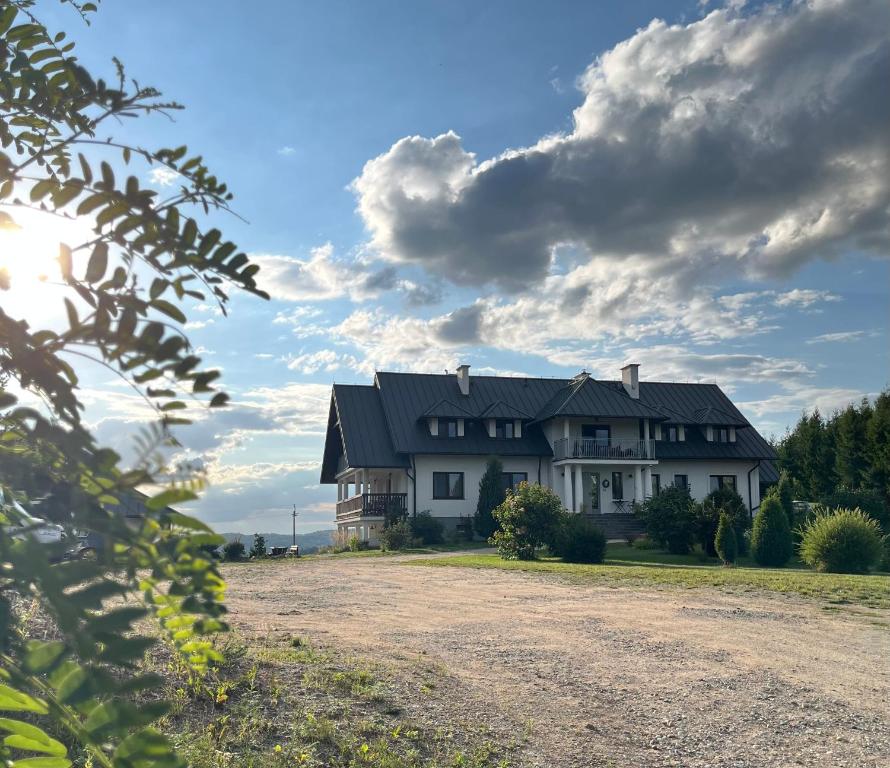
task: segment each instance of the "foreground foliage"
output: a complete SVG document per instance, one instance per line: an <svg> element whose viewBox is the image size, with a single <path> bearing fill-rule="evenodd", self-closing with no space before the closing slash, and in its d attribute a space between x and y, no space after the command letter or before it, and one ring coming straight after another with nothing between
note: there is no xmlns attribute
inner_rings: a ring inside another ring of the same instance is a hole
<svg viewBox="0 0 890 768"><path fill-rule="evenodd" d="M549 558L532 561L508 561L491 554L463 555L406 561L404 566L493 568L550 574L584 582L625 585L651 585L691 588L718 588L734 590L757 590L793 594L834 603L847 603L872 607L890 608L890 576L833 574L794 569L769 569L746 567L724 568L718 563L703 565L687 564L689 557L634 551L624 546L616 547L610 545L607 550L606 563L601 565L573 564ZM653 554L657 556L651 561L646 560ZM671 564L676 559L683 564Z"/></svg>
<svg viewBox="0 0 890 768"><path fill-rule="evenodd" d="M710 492L701 503L695 506L695 515L699 542L709 555L716 556L715 541L721 517L726 516L733 528L738 554L746 555L746 532L751 528L751 517L741 497L733 488L723 487Z"/></svg>
<svg viewBox="0 0 890 768"><path fill-rule="evenodd" d="M552 553L567 562L580 563L600 563L604 560L607 542L604 532L585 517L569 512L564 512L552 546L550 548Z"/></svg>
<svg viewBox="0 0 890 768"><path fill-rule="evenodd" d="M227 210L231 193L187 147L154 150L132 145L105 130L122 130L128 118L179 109L153 89L128 80L119 61L111 83L95 77L79 63L64 32L52 33L33 15L31 0L1 0L0 17L0 230L15 231L22 219L35 213L80 221L88 233L82 242L59 243L58 279L51 277L64 321L51 328L36 328L0 308L0 475L6 498L41 499L40 514L64 525L72 542L76 530L99 536L103 544L96 560L62 561L65 545L40 546L16 506L8 504L0 511L0 556L4 568L0 597L0 710L11 714L0 719L0 756L9 766L63 768L81 751L86 764L108 768L181 765L166 739L152 725L167 709L157 693L159 679L138 669L138 663L156 639L140 632L142 618L155 617L192 676L220 660L211 636L223 629L223 582L206 548L222 542L199 522L169 509L171 504L192 499L202 483L189 466L165 467L164 451L177 447L169 428L185 424L186 399L224 406L226 395L213 389L220 372L204 369L183 333L185 302L211 300L224 310L229 285L263 296L255 282L257 267L216 229L203 230L193 211ZM125 472L116 453L97 445L84 424L75 363L85 360L102 367L135 389L158 418L140 439L137 462ZM145 518L130 528L113 508L146 482L167 487L147 502ZM178 181L166 200L139 182L151 167L163 169ZM36 610L49 616L50 630L38 640L29 639L23 618ZM0 291L16 291L16 265L0 270ZM75 14L86 19L96 5L68 1ZM21 391L30 395L26 405L18 402ZM11 526L24 526L15 536Z"/></svg>
<svg viewBox="0 0 890 768"><path fill-rule="evenodd" d="M816 570L837 573L867 573L880 563L884 555L884 538L877 522L860 510L839 509L831 511L822 511L802 528L800 551L801 559Z"/></svg>
<svg viewBox="0 0 890 768"><path fill-rule="evenodd" d="M735 563L738 553L738 546L736 533L731 518L726 514L722 514L715 534L714 549L716 554L724 564L729 565Z"/></svg>
<svg viewBox="0 0 890 768"><path fill-rule="evenodd" d="M693 544L698 529L696 515L696 504L687 487L679 487L670 485L638 507L638 514L644 523L648 538L674 554L685 554L689 552Z"/></svg>

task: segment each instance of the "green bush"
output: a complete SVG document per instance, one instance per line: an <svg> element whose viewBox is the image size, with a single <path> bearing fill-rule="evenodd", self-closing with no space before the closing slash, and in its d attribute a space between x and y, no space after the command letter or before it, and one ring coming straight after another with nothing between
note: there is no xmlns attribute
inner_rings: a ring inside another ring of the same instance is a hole
<svg viewBox="0 0 890 768"><path fill-rule="evenodd" d="M715 548L715 540L718 527L722 515L728 516L733 527L737 545L737 552L741 555L747 554L745 532L751 525L750 515L741 497L733 488L724 487L711 492L695 510L697 533L698 539L706 553L713 557L718 554Z"/></svg>
<svg viewBox="0 0 890 768"><path fill-rule="evenodd" d="M359 539L357 535L353 534L348 541L348 547L351 552L357 552L361 550L363 542Z"/></svg>
<svg viewBox="0 0 890 768"><path fill-rule="evenodd" d="M638 514L643 521L649 538L661 547L674 554L687 554L692 546L696 532L695 505L688 488L668 486L657 495L645 501L638 509Z"/></svg>
<svg viewBox="0 0 890 768"><path fill-rule="evenodd" d="M572 513L562 513L561 520L552 549L553 553L566 562L579 563L602 563L605 557L606 547L606 538L604 532L585 517Z"/></svg>
<svg viewBox="0 0 890 768"><path fill-rule="evenodd" d="M890 535L885 535L883 542L883 552L881 561L878 567L881 572L890 573Z"/></svg>
<svg viewBox="0 0 890 768"><path fill-rule="evenodd" d="M751 539L752 554L757 563L764 566L773 567L783 567L792 556L793 544L791 532L786 514L778 497L774 493L768 495L763 501L754 521Z"/></svg>
<svg viewBox="0 0 890 768"><path fill-rule="evenodd" d="M511 560L529 560L534 559L537 548L545 544L553 545L558 531L562 513L562 503L559 497L550 489L538 484L531 485L523 481L514 492L508 493L506 499L492 512L500 527L492 536L489 541L498 548L501 558Z"/></svg>
<svg viewBox="0 0 890 768"><path fill-rule="evenodd" d="M789 526L793 531L798 525L799 521L797 521L793 502L794 498L793 487L793 482L789 474L786 470L782 470L777 484L773 490L779 499L788 520Z"/></svg>
<svg viewBox="0 0 890 768"><path fill-rule="evenodd" d="M263 536L255 533L253 545L250 551L250 557L257 559L264 558L266 557L267 553L265 540Z"/></svg>
<svg viewBox="0 0 890 768"><path fill-rule="evenodd" d="M487 539L497 530L498 524L493 515L493 510L505 500L506 493L504 488L502 475L503 471L502 463L495 457L488 461L486 470L480 481L477 506L474 518L474 526L477 533L482 537Z"/></svg>
<svg viewBox="0 0 890 768"><path fill-rule="evenodd" d="M879 564L884 556L885 541L878 523L861 510L839 508L831 512L820 512L803 528L800 549L801 559L816 570L839 573L866 573Z"/></svg>
<svg viewBox="0 0 890 768"><path fill-rule="evenodd" d="M414 546L418 543L412 534L411 528L406 520L401 520L384 528L379 537L380 545L381 549L385 551L397 551L407 549Z"/></svg>
<svg viewBox="0 0 890 768"><path fill-rule="evenodd" d="M720 519L718 525L715 536L714 547L716 553L724 564L729 565L736 561L738 547L734 524L731 517L725 513L720 515Z"/></svg>
<svg viewBox="0 0 890 768"><path fill-rule="evenodd" d="M226 543L223 547L223 551L226 561L236 561L242 559L245 555L245 546L240 539L237 539Z"/></svg>
<svg viewBox="0 0 890 768"><path fill-rule="evenodd" d="M879 524L884 534L890 534L890 511L880 494L871 490L853 490L848 488L840 487L833 492L820 498L819 502L823 507L831 509L839 508L850 509L860 509Z"/></svg>
<svg viewBox="0 0 890 768"><path fill-rule="evenodd" d="M444 539L444 528L442 522L431 515L430 511L426 510L418 513L410 519L409 523L411 534L424 545L429 546L433 546L442 544Z"/></svg>

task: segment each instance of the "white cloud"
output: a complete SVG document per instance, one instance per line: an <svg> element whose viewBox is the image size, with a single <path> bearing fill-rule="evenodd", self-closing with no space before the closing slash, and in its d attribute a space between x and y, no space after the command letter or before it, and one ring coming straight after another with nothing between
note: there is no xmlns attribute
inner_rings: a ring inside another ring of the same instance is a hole
<svg viewBox="0 0 890 768"><path fill-rule="evenodd" d="M179 173L171 169L164 167L152 168L149 174L149 179L152 184L163 187L170 186L182 177Z"/></svg>
<svg viewBox="0 0 890 768"><path fill-rule="evenodd" d="M775 301L776 305L782 307L796 307L807 308L818 302L836 302L841 301L841 297L829 291L809 289L794 289L777 295Z"/></svg>
<svg viewBox="0 0 890 768"><path fill-rule="evenodd" d="M320 371L331 372L344 367L355 369L360 365L353 355L338 353L330 349L323 349L313 352L302 353L295 356L289 355L284 358L288 369L307 375L311 375Z"/></svg>
<svg viewBox="0 0 890 768"><path fill-rule="evenodd" d="M277 154L284 156L291 156L295 154L296 150L293 146L285 145L277 150Z"/></svg>
<svg viewBox="0 0 890 768"><path fill-rule="evenodd" d="M838 332L821 334L806 340L805 343L809 345L821 343L846 342L850 342L862 340L867 334L866 331L860 330L854 331Z"/></svg>
<svg viewBox="0 0 890 768"><path fill-rule="evenodd" d="M672 26L657 20L597 58L578 82L585 100L575 111L573 132L543 138L534 146L512 150L480 163L452 131L433 138L405 137L367 164L353 184L359 211L380 254L393 262L417 264L454 282L470 286L489 283L520 294L552 272L556 250L568 243L622 272L629 263L643 264L653 283L668 274L691 285L741 270L750 276L786 275L804 262L856 248L886 256L890 200L890 103L873 95L882 91L890 61L890 5L880 0L816 0L758 7L750 12L725 7L692 24Z"/></svg>

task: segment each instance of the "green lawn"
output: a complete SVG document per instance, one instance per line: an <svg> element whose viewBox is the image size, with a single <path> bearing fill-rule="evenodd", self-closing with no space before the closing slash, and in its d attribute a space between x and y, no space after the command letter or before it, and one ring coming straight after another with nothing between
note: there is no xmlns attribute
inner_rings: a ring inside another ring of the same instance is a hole
<svg viewBox="0 0 890 768"><path fill-rule="evenodd" d="M796 594L833 603L847 603L890 609L890 575L850 575L818 573L793 566L782 569L759 568L743 560L737 567L726 568L712 560L703 561L700 555L678 556L651 550L641 550L623 545L609 545L606 564L592 565L565 563L554 558L543 558L533 561L506 561L493 554L475 554L406 562L405 565L428 567L457 567L490 568L554 574L575 581L598 583L634 582L690 588L711 587L744 591L761 590Z"/></svg>

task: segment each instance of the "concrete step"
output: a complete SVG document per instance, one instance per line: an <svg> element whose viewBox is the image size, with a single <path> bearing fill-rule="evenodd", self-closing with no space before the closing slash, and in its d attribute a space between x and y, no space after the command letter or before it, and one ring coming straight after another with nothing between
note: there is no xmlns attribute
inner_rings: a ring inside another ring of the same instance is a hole
<svg viewBox="0 0 890 768"><path fill-rule="evenodd" d="M639 537L645 534L645 528L641 520L632 514L589 514L585 516L596 526L603 530L608 540L623 540L630 536Z"/></svg>

